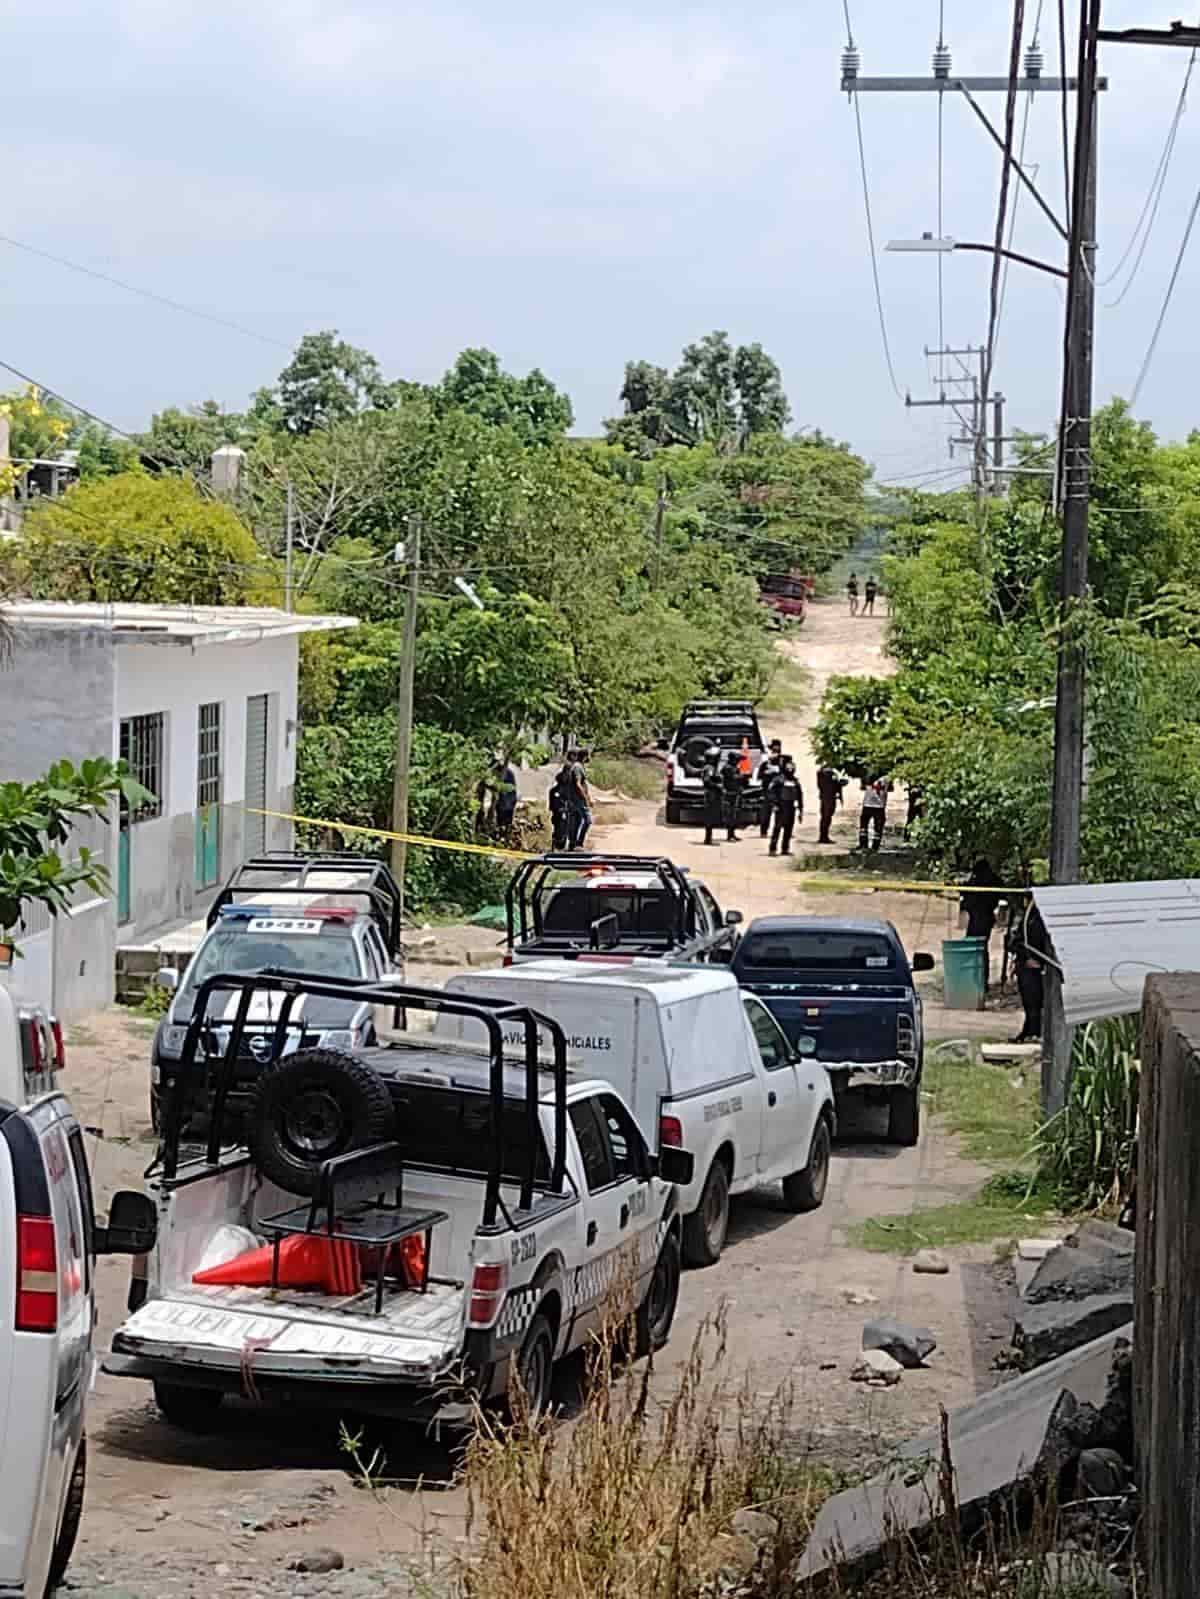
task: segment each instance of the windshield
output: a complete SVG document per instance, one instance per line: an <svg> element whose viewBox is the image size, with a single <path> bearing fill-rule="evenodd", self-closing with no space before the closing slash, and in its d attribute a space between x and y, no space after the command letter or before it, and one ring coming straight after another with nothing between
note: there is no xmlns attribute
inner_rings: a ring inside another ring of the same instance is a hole
<svg viewBox="0 0 1200 1599"><path fill-rule="evenodd" d="M217 927L203 943L188 972L185 992L192 991L207 979L220 974L244 974L272 966L315 975L353 978L361 975L352 936L327 930L313 935Z"/></svg>
<svg viewBox="0 0 1200 1599"><path fill-rule="evenodd" d="M753 725L747 722L720 723L709 721L685 721L681 727L677 742L684 743L695 737L702 737L719 746L729 748L740 748L744 738L753 747L760 747L760 737Z"/></svg>
<svg viewBox="0 0 1200 1599"><path fill-rule="evenodd" d="M894 965L894 950L889 940L883 935L839 930L808 930L752 934L743 939L737 954L737 965L741 968L858 971L886 970Z"/></svg>
<svg viewBox="0 0 1200 1599"><path fill-rule="evenodd" d="M608 915L616 915L621 935L661 936L668 934L674 925L674 897L664 890L644 890L564 887L555 890L544 906L542 913L542 929L545 934L587 936L595 920Z"/></svg>

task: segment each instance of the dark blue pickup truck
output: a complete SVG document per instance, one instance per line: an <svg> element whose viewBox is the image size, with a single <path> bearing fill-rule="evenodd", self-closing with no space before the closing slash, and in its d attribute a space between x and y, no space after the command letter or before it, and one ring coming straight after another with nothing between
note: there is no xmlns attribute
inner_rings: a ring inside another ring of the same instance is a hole
<svg viewBox="0 0 1200 1599"><path fill-rule="evenodd" d="M800 1054L818 1059L828 1070L837 1098L863 1088L871 1095L885 1097L889 1106L889 1139L909 1147L919 1141L920 1087L924 1046L922 1004L914 985L913 972L933 969L932 955L915 953L911 965L893 925L884 920L777 916L751 921L730 963L740 985L762 998Z"/></svg>

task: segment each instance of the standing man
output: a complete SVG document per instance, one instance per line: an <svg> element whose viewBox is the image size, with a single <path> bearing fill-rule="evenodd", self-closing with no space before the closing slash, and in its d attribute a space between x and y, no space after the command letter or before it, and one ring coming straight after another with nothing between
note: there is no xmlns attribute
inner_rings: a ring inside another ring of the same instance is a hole
<svg viewBox="0 0 1200 1599"><path fill-rule="evenodd" d="M510 840L512 828L518 801L518 786L516 774L510 763L502 758L496 763L495 788L495 798L493 806L493 822L497 837L506 842Z"/></svg>
<svg viewBox="0 0 1200 1599"><path fill-rule="evenodd" d="M910 785L907 794L907 810L904 831L905 842L909 840L913 826L923 817L925 810L925 797L923 788L918 785Z"/></svg>
<svg viewBox="0 0 1200 1599"><path fill-rule="evenodd" d="M841 805L846 780L838 777L836 772L830 765L822 765L817 771L817 785L819 808L819 831L818 844L832 844L830 830L836 809Z"/></svg>
<svg viewBox="0 0 1200 1599"><path fill-rule="evenodd" d="M782 758L781 768L772 783L775 820L769 852L773 856L779 853L790 856L792 835L795 823L803 817L803 797L801 787L796 775L794 762L789 755Z"/></svg>
<svg viewBox="0 0 1200 1599"><path fill-rule="evenodd" d="M769 832L773 808L773 801L771 795L771 786L774 780L778 776L783 764L782 746L780 739L774 739L770 742L768 755L759 768L758 776L762 786L761 791L759 820L761 837L766 838Z"/></svg>
<svg viewBox="0 0 1200 1599"><path fill-rule="evenodd" d="M721 825L724 815L724 784L720 766L720 749L714 745L706 751L702 776L705 800L705 845L713 845L713 829Z"/></svg>
<svg viewBox="0 0 1200 1599"><path fill-rule="evenodd" d="M1041 1039L1044 997L1044 966L1049 947L1049 941L1041 916L1031 895L1026 895L1018 902L1010 905L1007 938L1008 949L1013 958L1018 988L1024 1012L1024 1020L1020 1031L1010 1042L1018 1044Z"/></svg>
<svg viewBox="0 0 1200 1599"><path fill-rule="evenodd" d="M585 769L587 754L585 750L577 748L571 752L568 773L568 848L573 851L581 851L592 822L591 796Z"/></svg>
<svg viewBox="0 0 1200 1599"><path fill-rule="evenodd" d="M984 940L984 989L985 995L990 982L990 937L995 925L998 906L1002 895L985 891L1002 886L986 858L981 857L976 860L964 888L974 891L963 893L960 897L960 912L966 916L965 937Z"/></svg>
<svg viewBox="0 0 1200 1599"><path fill-rule="evenodd" d="M869 575L866 581L864 592L865 596L864 615L873 615L875 602L878 591L878 585L874 575Z"/></svg>
<svg viewBox="0 0 1200 1599"><path fill-rule="evenodd" d="M859 829L859 849L865 851L869 848L873 852L878 851L881 845L885 824L887 803L891 785L886 778L877 778L868 783L864 780L862 806ZM868 844L868 832L873 832L873 842Z"/></svg>
<svg viewBox="0 0 1200 1599"><path fill-rule="evenodd" d="M852 617L857 615L859 602L859 591L857 574L852 571L846 585L846 590L849 608L849 612Z"/></svg>
<svg viewBox="0 0 1200 1599"><path fill-rule="evenodd" d="M570 766L565 761L553 780L548 796L548 804L552 827L552 847L555 852L566 850L569 844L568 821L568 798L570 786Z"/></svg>
<svg viewBox="0 0 1200 1599"><path fill-rule="evenodd" d="M743 768L743 756L740 750L732 749L727 752L721 772L723 786L724 816L728 842L739 842L737 831L742 793L748 782L748 777Z"/></svg>

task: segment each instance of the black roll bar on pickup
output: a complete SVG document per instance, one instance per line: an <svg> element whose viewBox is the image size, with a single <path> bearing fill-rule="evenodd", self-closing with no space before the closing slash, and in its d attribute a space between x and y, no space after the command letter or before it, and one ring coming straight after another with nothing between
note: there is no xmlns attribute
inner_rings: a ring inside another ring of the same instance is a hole
<svg viewBox="0 0 1200 1599"><path fill-rule="evenodd" d="M513 873L505 890L506 942L510 950L532 937L543 938L542 897L556 871L584 876L599 869L655 874L672 898L675 924L671 934L681 945L694 935L694 915L687 877L677 864L666 857L608 853L548 852L522 862Z"/></svg>
<svg viewBox="0 0 1200 1599"><path fill-rule="evenodd" d="M526 1163L520 1179L520 1208L527 1211L533 1205L539 1137L538 1112L540 1096L539 1029L544 1029L553 1047L554 1137L550 1188L562 1194L566 1172L567 1109L567 1041L560 1023L538 1011L497 997L461 996L422 986L344 978L318 977L274 968L255 973L217 975L200 984L178 1063L163 1063L165 1097L162 1142L163 1180L173 1181L178 1168L185 1098L183 1087L195 1070L197 1053L209 1034L209 1003L213 994L238 994L237 1010L224 1052L217 1059L216 1086L212 1095L206 1161L212 1167L219 1165L224 1116L254 995L275 992L283 996L275 1026L273 1058L280 1058L296 1000L303 995L338 999L353 997L362 1003L446 1013L476 1019L486 1030L489 1043L489 1094L491 1121L483 1225L494 1226L499 1212L504 1163L504 1024L519 1023L524 1030L525 1072Z"/></svg>

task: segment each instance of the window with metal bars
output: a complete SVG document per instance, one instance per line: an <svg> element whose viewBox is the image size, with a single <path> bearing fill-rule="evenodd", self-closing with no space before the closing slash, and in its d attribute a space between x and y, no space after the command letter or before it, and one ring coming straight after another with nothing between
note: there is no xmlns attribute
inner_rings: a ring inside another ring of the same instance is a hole
<svg viewBox="0 0 1200 1599"><path fill-rule="evenodd" d="M197 802L200 809L219 803L221 798L221 776L220 765L221 743L221 703L200 704L198 724L198 775Z"/></svg>
<svg viewBox="0 0 1200 1599"><path fill-rule="evenodd" d="M151 793L152 798L139 806L129 808L122 802L125 821L139 822L156 818L163 814L164 743L165 713L154 713L120 720L119 754L122 760L127 763L131 776Z"/></svg>

